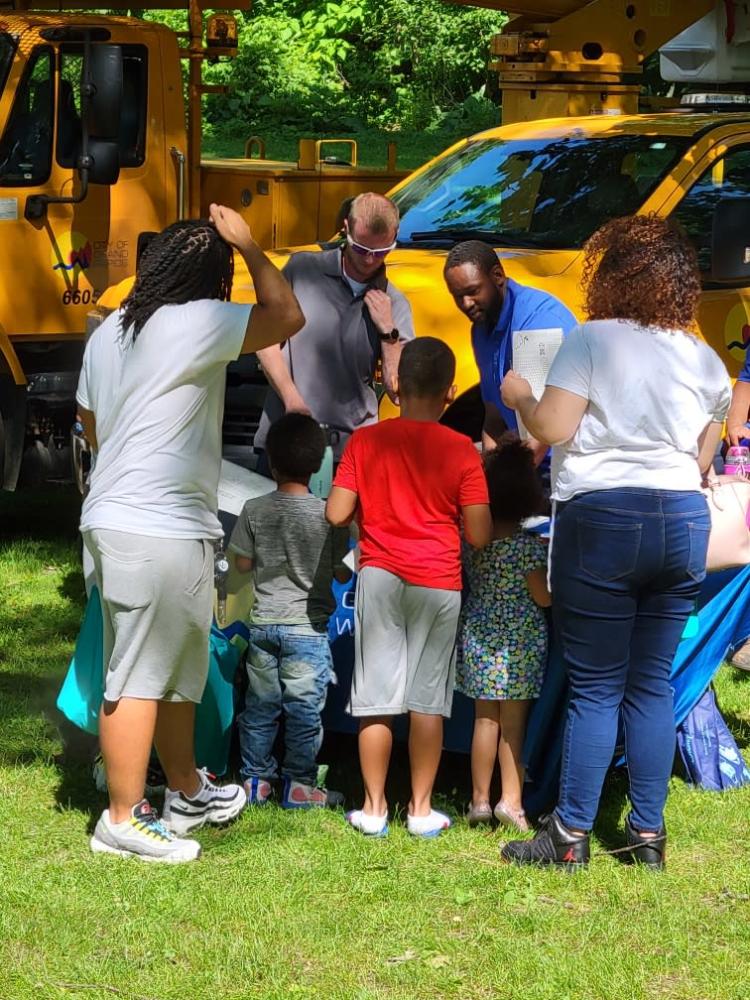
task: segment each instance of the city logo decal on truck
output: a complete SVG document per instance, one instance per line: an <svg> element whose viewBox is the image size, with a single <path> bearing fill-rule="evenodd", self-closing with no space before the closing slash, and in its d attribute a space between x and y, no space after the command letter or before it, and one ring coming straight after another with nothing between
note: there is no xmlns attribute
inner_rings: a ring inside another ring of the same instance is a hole
<svg viewBox="0 0 750 1000"><path fill-rule="evenodd" d="M750 302L746 303L742 299L730 309L727 315L724 328L724 340L728 349L737 360L744 361L746 351L750 343Z"/></svg>
<svg viewBox="0 0 750 1000"><path fill-rule="evenodd" d="M91 266L93 258L93 247L91 241L84 235L74 230L62 236L52 250L52 269L56 271L73 272L86 270Z"/></svg>

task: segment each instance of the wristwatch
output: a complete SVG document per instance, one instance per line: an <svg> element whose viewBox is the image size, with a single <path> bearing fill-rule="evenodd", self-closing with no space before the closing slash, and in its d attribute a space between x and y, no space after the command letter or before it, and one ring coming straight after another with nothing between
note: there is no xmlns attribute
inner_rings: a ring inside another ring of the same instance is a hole
<svg viewBox="0 0 750 1000"><path fill-rule="evenodd" d="M378 332L379 339L383 342L388 343L394 343L398 341L400 337L399 329L393 328L389 333Z"/></svg>

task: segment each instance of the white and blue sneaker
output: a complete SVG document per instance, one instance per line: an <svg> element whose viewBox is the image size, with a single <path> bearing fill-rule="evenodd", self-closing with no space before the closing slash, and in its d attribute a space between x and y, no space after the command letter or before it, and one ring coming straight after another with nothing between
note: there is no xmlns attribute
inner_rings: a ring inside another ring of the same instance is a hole
<svg viewBox="0 0 750 1000"><path fill-rule="evenodd" d="M387 811L384 816L376 816L365 813L362 809L346 812L345 816L346 822L355 829L366 836L376 838L383 838L388 836L389 831Z"/></svg>
<svg viewBox="0 0 750 1000"><path fill-rule="evenodd" d="M201 828L207 823L214 825L221 825L232 821L240 814L247 804L246 794L242 786L236 784L216 785L205 768L197 772L202 786L192 798L179 791L165 790L163 824L179 836Z"/></svg>
<svg viewBox="0 0 750 1000"><path fill-rule="evenodd" d="M158 816L151 808L147 800L143 800L134 806L128 819L116 824L112 823L107 809L102 813L90 842L91 850L95 853L105 853L127 858L134 857L145 862L182 863L195 860L200 856L201 850L200 844L194 840L178 838L161 823Z"/></svg>
<svg viewBox="0 0 750 1000"><path fill-rule="evenodd" d="M284 777L280 806L285 809L301 809L305 810L328 807L335 808L343 804L344 798L342 793L328 789L319 785L309 785L291 778Z"/></svg>
<svg viewBox="0 0 750 1000"><path fill-rule="evenodd" d="M243 787L245 792L248 805L252 805L263 806L268 804L273 795L273 787L269 781L265 779L254 776L245 781Z"/></svg>
<svg viewBox="0 0 750 1000"><path fill-rule="evenodd" d="M450 818L446 815L435 810L431 810L427 816L421 816L417 817L407 813L407 829L409 834L416 837L431 839L439 836L452 825Z"/></svg>

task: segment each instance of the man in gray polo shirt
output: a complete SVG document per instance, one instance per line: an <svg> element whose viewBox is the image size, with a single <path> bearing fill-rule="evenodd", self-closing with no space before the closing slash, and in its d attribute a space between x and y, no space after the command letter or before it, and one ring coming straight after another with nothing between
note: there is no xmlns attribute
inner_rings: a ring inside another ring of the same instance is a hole
<svg viewBox="0 0 750 1000"><path fill-rule="evenodd" d="M383 384L390 398L396 402L396 376L402 343L415 337L410 304L386 277L385 258L395 245L400 215L394 203L380 194L366 193L354 198L344 225L346 243L341 247L322 252L300 252L292 255L283 272L300 304L306 323L294 339L294 344L260 350L257 355L270 386L254 443L256 450L264 451L268 427L285 412L296 411L310 413L316 420L339 433L333 448L337 461L352 430L377 421L378 407L373 383L377 365L381 361Z"/></svg>

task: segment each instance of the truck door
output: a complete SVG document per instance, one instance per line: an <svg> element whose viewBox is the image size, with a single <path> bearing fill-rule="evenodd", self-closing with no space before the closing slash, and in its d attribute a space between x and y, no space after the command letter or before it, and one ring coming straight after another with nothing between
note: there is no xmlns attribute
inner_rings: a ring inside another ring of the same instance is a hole
<svg viewBox="0 0 750 1000"><path fill-rule="evenodd" d="M176 181L166 176L167 158L164 129L164 92L160 62L148 56L159 51L149 30L139 30L136 43L132 29L107 30L107 41L122 48L123 68L121 115L117 140L120 168L116 184L91 183L85 198L77 203L50 202L41 216L24 216L29 197L69 198L81 191L77 165L81 150L81 71L84 49L81 31L74 27L48 37L39 32L18 47L0 104L5 116L0 122L0 235L4 249L0 287L0 421L4 429L5 462L0 449L0 469L5 488L14 488L23 451L41 441L52 452L65 446L75 415L74 395L86 331L86 316L100 292L134 273L138 237L142 230L159 230L174 216Z"/></svg>
<svg viewBox="0 0 750 1000"><path fill-rule="evenodd" d="M725 144L716 154L703 159L685 183L687 189L682 199L671 211L671 216L685 229L696 249L702 276L703 290L699 315L701 330L705 338L724 360L732 376L736 376L744 361L746 349L750 343L750 287L741 282L730 284L713 282L711 271L713 218L718 202L724 198L739 197L750 198L750 136L744 136L728 148Z"/></svg>

